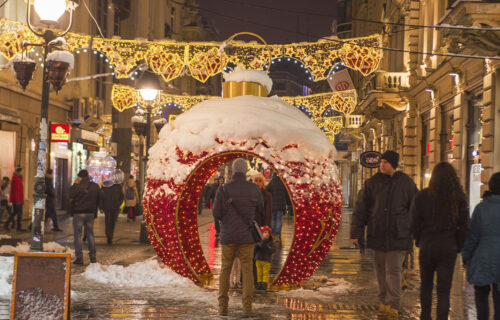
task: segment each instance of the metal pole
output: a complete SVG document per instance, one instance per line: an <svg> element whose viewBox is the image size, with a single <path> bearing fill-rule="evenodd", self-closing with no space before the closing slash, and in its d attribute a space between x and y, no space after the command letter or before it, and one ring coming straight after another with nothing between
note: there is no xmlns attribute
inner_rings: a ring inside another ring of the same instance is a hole
<svg viewBox="0 0 500 320"><path fill-rule="evenodd" d="M48 50L47 41L44 46L42 86L41 112L40 135L38 150L36 179L35 186L35 193L33 197L34 201L32 215L32 233L30 251L43 251L44 222L46 197L45 190L45 175L47 158L46 157L48 126L48 114L49 102L50 84L47 80L46 75L47 71L46 60Z"/></svg>
<svg viewBox="0 0 500 320"><path fill-rule="evenodd" d="M146 154L144 160L144 174L141 181L142 186L141 191L141 196L140 198L142 203L144 193L146 174L147 170L148 156L148 152L150 147L151 139L151 134L150 136L151 128L151 115L152 109L151 105L147 105L147 111L146 146ZM147 236L145 217L144 213L141 223L140 236L140 243L149 243L149 239Z"/></svg>

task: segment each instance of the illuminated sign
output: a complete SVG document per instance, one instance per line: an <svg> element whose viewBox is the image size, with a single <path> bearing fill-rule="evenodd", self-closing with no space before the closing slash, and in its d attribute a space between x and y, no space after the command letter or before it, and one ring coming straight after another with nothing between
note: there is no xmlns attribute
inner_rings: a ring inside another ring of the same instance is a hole
<svg viewBox="0 0 500 320"><path fill-rule="evenodd" d="M51 141L54 142L69 142L69 138L70 126L69 124L52 124L51 127Z"/></svg>
<svg viewBox="0 0 500 320"><path fill-rule="evenodd" d="M379 152L375 151L369 151L362 153L360 156L360 164L365 167L368 168L375 168L379 167L382 155Z"/></svg>

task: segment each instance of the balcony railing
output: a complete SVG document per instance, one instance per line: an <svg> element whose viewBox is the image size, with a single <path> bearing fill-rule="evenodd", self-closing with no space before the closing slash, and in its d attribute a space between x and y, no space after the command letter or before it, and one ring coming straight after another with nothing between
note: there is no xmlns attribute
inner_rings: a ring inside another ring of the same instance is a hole
<svg viewBox="0 0 500 320"><path fill-rule="evenodd" d="M364 121L364 116L362 115L346 115L345 118L345 127L348 128L353 129L360 128L362 125Z"/></svg>
<svg viewBox="0 0 500 320"><path fill-rule="evenodd" d="M394 72L378 71L376 77L376 89L379 90L393 91L397 91L409 88L409 74L405 72Z"/></svg>

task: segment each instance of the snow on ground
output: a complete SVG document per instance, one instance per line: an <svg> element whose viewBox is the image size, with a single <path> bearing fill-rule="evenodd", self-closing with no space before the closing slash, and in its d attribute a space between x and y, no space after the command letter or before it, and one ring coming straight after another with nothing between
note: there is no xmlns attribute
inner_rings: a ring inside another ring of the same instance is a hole
<svg viewBox="0 0 500 320"><path fill-rule="evenodd" d="M93 298L97 290L101 288L107 292L113 289L118 296L121 290L132 296L135 292L142 298L164 298L173 299L179 301L188 301L213 305L217 304L216 293L200 287L196 285L191 281L179 275L168 268L163 266L156 259L152 259L141 262L138 262L125 267L120 265L102 265L98 263L90 264L82 274L77 276L73 277L75 284L71 286L76 292L76 297L72 297L81 301L88 298Z"/></svg>
<svg viewBox="0 0 500 320"><path fill-rule="evenodd" d="M0 254L10 254L26 252L30 252L30 245L26 242L22 242L15 246L8 245L0 246ZM72 257L74 257L74 250L68 247L63 246L55 242L47 242L49 243L44 243L43 248L44 248L44 252L67 253L71 254Z"/></svg>
<svg viewBox="0 0 500 320"><path fill-rule="evenodd" d="M12 292L12 281L13 269L14 257L8 257L0 256L0 300L10 300Z"/></svg>
<svg viewBox="0 0 500 320"><path fill-rule="evenodd" d="M13 238L9 235L4 234L0 234L0 240L5 239L10 239Z"/></svg>
<svg viewBox="0 0 500 320"><path fill-rule="evenodd" d="M356 286L342 278L330 278L323 284L318 288L314 290L301 288L296 290L284 291L279 291L278 294L287 296L287 297L307 299L314 299L331 301L335 295L345 295L350 293L354 293L362 289Z"/></svg>

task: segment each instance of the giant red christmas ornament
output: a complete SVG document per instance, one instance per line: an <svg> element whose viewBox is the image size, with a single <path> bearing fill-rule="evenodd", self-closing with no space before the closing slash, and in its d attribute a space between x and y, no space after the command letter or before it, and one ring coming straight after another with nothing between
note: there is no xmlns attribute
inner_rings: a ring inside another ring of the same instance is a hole
<svg viewBox="0 0 500 320"><path fill-rule="evenodd" d="M264 97L245 95L232 98L211 99L201 103L176 118L175 122L166 124L161 131L158 142L150 149L150 157L144 202L146 221L151 242L156 252L163 262L177 273L201 284L213 275L204 256L198 235L197 214L198 201L206 182L222 164L240 157L257 157L268 163L280 176L289 191L295 211L295 230L289 254L282 269L273 282L273 288L278 289L296 285L311 276L323 261L334 240L341 216L341 193L334 159L336 151L324 134L299 110L276 97ZM226 78L225 90L247 94L251 91L256 92L255 85L262 86L258 91L265 96L270 90L270 80L265 73L253 71L238 71Z"/></svg>

